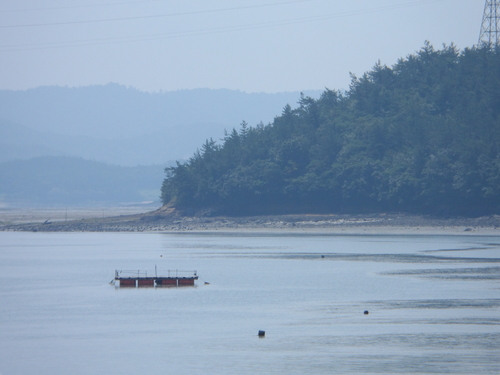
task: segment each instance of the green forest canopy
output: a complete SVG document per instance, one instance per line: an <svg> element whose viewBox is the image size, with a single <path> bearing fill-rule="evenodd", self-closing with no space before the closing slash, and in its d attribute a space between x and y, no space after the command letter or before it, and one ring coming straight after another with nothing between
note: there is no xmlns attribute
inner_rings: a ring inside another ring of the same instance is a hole
<svg viewBox="0 0 500 375"><path fill-rule="evenodd" d="M251 127L243 122L240 129L226 133L221 145L210 138L188 161L167 169L161 191L164 204L170 203L179 209L238 215L292 213L352 213L393 211L415 213L477 215L500 213L500 49L482 45L460 51L454 46L445 46L439 51L427 43L419 52L399 60L392 68L379 63L361 77L353 76L349 90L344 93L326 89L318 100L303 96L294 110L288 104L271 124Z"/></svg>

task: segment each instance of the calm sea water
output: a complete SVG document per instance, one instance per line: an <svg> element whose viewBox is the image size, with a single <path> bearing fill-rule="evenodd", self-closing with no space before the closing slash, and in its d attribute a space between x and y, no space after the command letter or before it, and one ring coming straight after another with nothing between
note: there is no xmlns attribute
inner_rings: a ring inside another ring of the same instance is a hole
<svg viewBox="0 0 500 375"><path fill-rule="evenodd" d="M228 234L94 233L24 233L0 232L0 375L49 374L456 374L500 374L500 237L462 236L368 236ZM116 269L142 269L154 274L155 265L160 274L170 269L196 270L200 277L196 287L174 288L119 288L109 285ZM266 338L257 338L258 330L266 331Z"/></svg>

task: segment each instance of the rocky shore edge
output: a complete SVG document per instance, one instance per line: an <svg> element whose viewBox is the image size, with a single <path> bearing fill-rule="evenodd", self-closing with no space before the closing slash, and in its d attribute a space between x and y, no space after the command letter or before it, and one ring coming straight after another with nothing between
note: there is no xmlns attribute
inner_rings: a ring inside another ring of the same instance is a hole
<svg viewBox="0 0 500 375"><path fill-rule="evenodd" d="M322 215L310 214L278 215L234 217L226 216L185 216L169 206L160 209L142 214L116 216L66 221L50 221L15 224L0 222L0 231L61 232L160 232L213 231L267 231L320 232L350 234L358 234L362 233L373 234L469 234L500 235L500 215L493 215L474 218L460 217L441 217L395 213L361 214L357 215L337 214Z"/></svg>

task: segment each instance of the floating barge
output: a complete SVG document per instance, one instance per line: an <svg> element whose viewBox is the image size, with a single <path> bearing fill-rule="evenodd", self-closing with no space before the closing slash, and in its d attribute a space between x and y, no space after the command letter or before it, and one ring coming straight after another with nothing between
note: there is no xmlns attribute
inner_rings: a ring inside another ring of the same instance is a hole
<svg viewBox="0 0 500 375"><path fill-rule="evenodd" d="M157 276L155 271L155 276L148 276L147 271L135 270L115 270L115 276L113 281L114 283L118 282L118 286L123 287L174 287L195 286L195 282L198 278L196 271L190 271L168 270L168 276Z"/></svg>

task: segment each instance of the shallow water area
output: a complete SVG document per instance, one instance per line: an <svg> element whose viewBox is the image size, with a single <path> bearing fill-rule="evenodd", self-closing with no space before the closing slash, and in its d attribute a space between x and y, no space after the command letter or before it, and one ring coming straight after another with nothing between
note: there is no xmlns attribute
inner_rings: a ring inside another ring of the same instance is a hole
<svg viewBox="0 0 500 375"><path fill-rule="evenodd" d="M402 374L496 374L500 372L500 236L403 236L369 235L350 236L300 233L38 233L0 232L0 374L135 374L140 373L215 374ZM172 270L196 270L200 278L195 287L163 288L121 288L110 285L115 269L156 271L160 274ZM266 332L264 339L257 336L259 329Z"/></svg>

